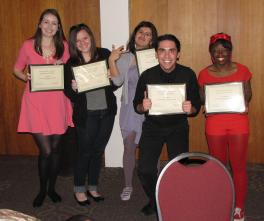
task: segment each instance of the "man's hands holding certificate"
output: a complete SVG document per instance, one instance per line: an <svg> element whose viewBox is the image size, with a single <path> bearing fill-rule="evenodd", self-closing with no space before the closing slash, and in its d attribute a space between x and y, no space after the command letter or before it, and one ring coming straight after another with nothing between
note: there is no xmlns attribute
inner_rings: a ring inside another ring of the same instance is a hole
<svg viewBox="0 0 264 221"><path fill-rule="evenodd" d="M143 101L141 105L139 105L138 110L143 113L149 111L151 109L152 105L151 99L148 98L146 90L144 93L144 97ZM189 114L193 113L192 112L192 107L193 109L191 102L191 101L186 100L188 101L183 101L182 105L182 109L184 113Z"/></svg>
<svg viewBox="0 0 264 221"><path fill-rule="evenodd" d="M151 109L152 104L151 100L147 97L147 93L145 90L144 94L144 98L142 104L143 108L143 112L147 112L150 108Z"/></svg>
<svg viewBox="0 0 264 221"><path fill-rule="evenodd" d="M182 104L183 113L184 112L188 114L191 114L192 112L192 106L191 101L184 101Z"/></svg>

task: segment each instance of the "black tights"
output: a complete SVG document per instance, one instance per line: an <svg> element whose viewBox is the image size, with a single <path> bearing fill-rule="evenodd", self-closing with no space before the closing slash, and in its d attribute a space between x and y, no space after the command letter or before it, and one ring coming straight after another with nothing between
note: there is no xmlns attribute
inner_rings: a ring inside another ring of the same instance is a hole
<svg viewBox="0 0 264 221"><path fill-rule="evenodd" d="M55 192L55 185L58 173L59 167L59 157L60 157L58 145L61 137L61 135L48 135L48 136L41 134L33 134L33 137L39 149L38 170L39 168L40 189L40 193L45 194L46 194L47 190L47 186L48 188L48 192L51 193Z"/></svg>

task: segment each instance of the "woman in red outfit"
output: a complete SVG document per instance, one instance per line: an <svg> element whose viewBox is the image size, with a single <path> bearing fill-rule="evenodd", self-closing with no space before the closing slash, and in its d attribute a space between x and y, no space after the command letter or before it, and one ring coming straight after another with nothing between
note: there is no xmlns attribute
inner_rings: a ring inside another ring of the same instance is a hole
<svg viewBox="0 0 264 221"><path fill-rule="evenodd" d="M206 115L206 127L205 131L210 154L218 159L225 164L227 163L227 156L228 156L233 174L236 199L236 206L234 216L234 221L244 221L244 206L247 190L247 183L246 164L249 134L248 105L252 95L250 81L252 75L248 68L241 64L232 61L232 46L231 37L228 35L223 33L219 33L212 36L210 40L209 50L213 64L207 67L200 72L198 79L201 97L203 101L205 100L204 89L204 85L215 83L238 82L243 82L246 107L246 113L227 113Z"/></svg>

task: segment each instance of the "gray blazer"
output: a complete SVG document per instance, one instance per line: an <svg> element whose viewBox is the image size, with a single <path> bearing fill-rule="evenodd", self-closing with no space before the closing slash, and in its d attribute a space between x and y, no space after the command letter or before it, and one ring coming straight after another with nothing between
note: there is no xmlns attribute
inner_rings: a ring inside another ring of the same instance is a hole
<svg viewBox="0 0 264 221"><path fill-rule="evenodd" d="M133 53L129 52L121 55L121 57L117 60L116 64L119 71L119 75L111 78L113 82L116 86L120 86L123 85L122 90L121 102L124 102L126 105L128 102L128 71L135 57Z"/></svg>

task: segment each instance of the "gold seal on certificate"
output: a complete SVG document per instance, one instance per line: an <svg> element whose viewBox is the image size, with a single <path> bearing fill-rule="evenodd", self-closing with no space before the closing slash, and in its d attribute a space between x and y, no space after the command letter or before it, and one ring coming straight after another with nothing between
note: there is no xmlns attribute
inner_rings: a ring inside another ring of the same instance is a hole
<svg viewBox="0 0 264 221"><path fill-rule="evenodd" d="M31 75L30 88L32 93L33 92L42 91L63 90L64 88L64 66L62 65L30 65L29 67L29 71Z"/></svg>
<svg viewBox="0 0 264 221"><path fill-rule="evenodd" d="M104 87L110 85L110 82L108 76L106 61L104 60L102 61L96 62L84 65L78 66L72 68L75 80L76 80L78 93L79 93L99 88Z"/></svg>
<svg viewBox="0 0 264 221"><path fill-rule="evenodd" d="M157 59L156 57L156 53L154 48L150 48L152 49L148 49L136 51L136 57L139 73L141 76L142 72L143 72L148 69L159 64Z"/></svg>
<svg viewBox="0 0 264 221"><path fill-rule="evenodd" d="M206 112L207 114L220 113L241 113L245 112L245 105L244 94L243 83L241 82L230 82L232 83L211 84L205 85L205 106Z"/></svg>
<svg viewBox="0 0 264 221"><path fill-rule="evenodd" d="M175 114L184 113L182 107L182 103L185 101L186 97L186 85L184 84L150 84L152 85L147 85L148 97L151 101L152 105L150 110L149 111L149 115L158 115Z"/></svg>

